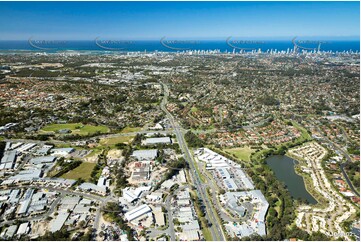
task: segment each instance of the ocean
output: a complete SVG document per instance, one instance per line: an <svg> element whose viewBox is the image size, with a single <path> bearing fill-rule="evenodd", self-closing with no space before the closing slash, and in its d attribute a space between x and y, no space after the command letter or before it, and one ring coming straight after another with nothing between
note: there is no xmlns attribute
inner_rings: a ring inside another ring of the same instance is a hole
<svg viewBox="0 0 361 242"><path fill-rule="evenodd" d="M294 43L290 40L274 41L227 41L178 41L173 40L129 41L110 41L100 40L78 41L44 41L35 40L13 41L6 41L2 40L0 43L0 52L23 51L43 51L47 52L70 51L106 51L143 52L145 51L150 52L158 51L163 52L175 52L191 50L217 50L221 52L231 52L234 50L238 52L243 49L244 51L259 50L263 52L269 50L285 51L294 49ZM328 51L335 52L351 51L356 52L360 52L360 40L354 41L327 40L320 43L313 41L303 41L296 42L300 49Z"/></svg>

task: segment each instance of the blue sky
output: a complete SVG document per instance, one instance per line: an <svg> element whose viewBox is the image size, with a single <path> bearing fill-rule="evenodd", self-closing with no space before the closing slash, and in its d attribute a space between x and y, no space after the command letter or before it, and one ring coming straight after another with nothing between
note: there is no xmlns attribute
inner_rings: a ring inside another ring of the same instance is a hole
<svg viewBox="0 0 361 242"><path fill-rule="evenodd" d="M97 37L119 39L158 39L162 37L185 39L216 39L230 36L271 39L281 39L285 37L299 36L332 38L337 37L359 39L360 31L360 9L359 2L0 2L0 40L26 40L32 36L37 39L92 40Z"/></svg>

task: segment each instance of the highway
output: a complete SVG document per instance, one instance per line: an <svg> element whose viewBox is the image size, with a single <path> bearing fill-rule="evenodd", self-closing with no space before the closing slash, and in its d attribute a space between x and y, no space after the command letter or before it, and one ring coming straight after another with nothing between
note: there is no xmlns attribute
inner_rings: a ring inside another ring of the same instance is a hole
<svg viewBox="0 0 361 242"><path fill-rule="evenodd" d="M198 194L198 196L203 202L206 208L206 214L205 214L207 221L213 225L209 227L213 240L218 241L225 241L225 237L223 233L221 225L219 224L215 214L212 211L212 205L208 198L207 193L204 187L201 182L200 178L195 168L195 163L194 159L189 150L183 134L181 128L175 120L171 113L167 110L166 105L168 101L169 91L168 86L161 81L164 91L164 95L163 99L161 103L161 108L166 114L172 127L173 127L175 133L180 147L183 152L185 160L189 163L190 167L190 173Z"/></svg>

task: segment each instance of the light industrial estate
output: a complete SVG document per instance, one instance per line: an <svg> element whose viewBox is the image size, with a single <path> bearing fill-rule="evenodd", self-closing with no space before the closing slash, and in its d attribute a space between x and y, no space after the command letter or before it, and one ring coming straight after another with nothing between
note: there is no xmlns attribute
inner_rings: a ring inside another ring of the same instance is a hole
<svg viewBox="0 0 361 242"><path fill-rule="evenodd" d="M5 53L0 54L0 238L4 240L173 240L195 241L206 240L359 240L359 170L360 158L359 91L359 52L295 51L235 51L231 52L209 51L91 53L79 51L45 53L41 52Z"/></svg>

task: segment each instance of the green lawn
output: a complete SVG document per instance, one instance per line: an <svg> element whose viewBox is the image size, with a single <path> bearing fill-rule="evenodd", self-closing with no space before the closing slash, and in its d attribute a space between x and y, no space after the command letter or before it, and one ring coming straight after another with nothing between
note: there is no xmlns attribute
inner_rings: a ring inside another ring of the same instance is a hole
<svg viewBox="0 0 361 242"><path fill-rule="evenodd" d="M71 132L71 134L88 135L93 134L97 132L103 133L107 133L109 132L109 128L105 126L84 125L80 123L69 123L67 124L50 124L43 127L41 131L46 132L57 132L60 130L65 129L69 129Z"/></svg>
<svg viewBox="0 0 361 242"><path fill-rule="evenodd" d="M76 179L74 180L81 178L87 181L90 177L92 171L96 164L94 163L86 162L84 162L74 169L62 175L61 177L67 179Z"/></svg>
<svg viewBox="0 0 361 242"><path fill-rule="evenodd" d="M139 127L126 127L120 132L122 133L126 133L137 132L141 130L143 128Z"/></svg>
<svg viewBox="0 0 361 242"><path fill-rule="evenodd" d="M202 231L205 241L212 241L213 239L211 234L209 228L205 227L206 228L202 228Z"/></svg>
<svg viewBox="0 0 361 242"><path fill-rule="evenodd" d="M193 113L193 112L197 112L198 110L198 108L194 106L193 106L190 111Z"/></svg>
<svg viewBox="0 0 361 242"><path fill-rule="evenodd" d="M292 120L292 125L296 128L300 130L302 133L301 137L305 140L311 140L312 138L305 128L304 128L297 123L293 121Z"/></svg>
<svg viewBox="0 0 361 242"><path fill-rule="evenodd" d="M104 138L100 139L99 144L103 146L114 146L115 144L122 143L127 143L131 142L134 137L135 136L117 136L119 137Z"/></svg>
<svg viewBox="0 0 361 242"><path fill-rule="evenodd" d="M225 149L226 152L232 155L235 155L238 159L249 162L251 154L256 150L251 149L250 147L246 146L247 147L243 147L235 148Z"/></svg>

